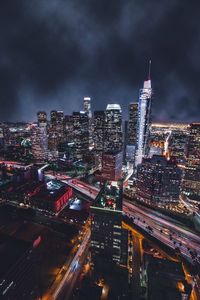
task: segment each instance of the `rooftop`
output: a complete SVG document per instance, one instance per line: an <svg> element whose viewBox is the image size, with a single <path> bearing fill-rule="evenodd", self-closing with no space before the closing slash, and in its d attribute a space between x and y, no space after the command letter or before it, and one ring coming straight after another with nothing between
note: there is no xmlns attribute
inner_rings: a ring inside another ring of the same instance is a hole
<svg viewBox="0 0 200 300"><path fill-rule="evenodd" d="M121 112L121 108L119 104L108 104L106 108L106 110L120 110Z"/></svg>

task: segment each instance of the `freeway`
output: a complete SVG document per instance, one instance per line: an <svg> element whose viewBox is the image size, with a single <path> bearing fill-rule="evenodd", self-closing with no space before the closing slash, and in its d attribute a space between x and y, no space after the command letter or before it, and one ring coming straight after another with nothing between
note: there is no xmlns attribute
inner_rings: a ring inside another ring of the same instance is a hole
<svg viewBox="0 0 200 300"><path fill-rule="evenodd" d="M175 250L179 250L181 255L185 258L192 263L199 263L200 257L200 237L196 234L188 229L182 228L180 223L172 219L161 214L158 214L154 211L148 208L139 206L134 204L127 200L124 200L123 205L123 211L134 223L136 225L144 230L149 234L162 242L166 245Z"/></svg>

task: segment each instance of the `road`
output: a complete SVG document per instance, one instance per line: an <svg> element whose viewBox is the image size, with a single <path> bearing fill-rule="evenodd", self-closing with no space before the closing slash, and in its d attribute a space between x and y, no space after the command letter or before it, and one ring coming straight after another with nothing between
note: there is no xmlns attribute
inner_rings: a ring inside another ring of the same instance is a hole
<svg viewBox="0 0 200 300"><path fill-rule="evenodd" d="M86 255L89 244L91 234L90 229L88 229L85 234L84 238L79 248L67 269L67 270L60 282L57 285L55 289L51 289L46 299L50 299L54 300L59 299L66 299L64 300L70 299L71 292L75 284L80 271L80 268L83 263L85 255Z"/></svg>
<svg viewBox="0 0 200 300"><path fill-rule="evenodd" d="M125 199L124 198L123 205L123 211L132 221L136 225L145 231L151 236L158 240L172 249L176 251L179 249L179 254L193 265L200 265L200 239L199 235L186 228L179 222L157 212L151 209L137 205ZM196 299L200 299L200 279L198 274L192 277L194 285L194 290L196 294Z"/></svg>
<svg viewBox="0 0 200 300"><path fill-rule="evenodd" d="M192 263L194 263L191 253L195 255L196 259L200 259L200 237L196 234L188 229L181 227L181 223L154 211L148 208L139 206L134 204L127 200L124 200L123 207L123 212L138 226L149 233L150 235L164 243L166 245L175 250L179 249L181 255Z"/></svg>
<svg viewBox="0 0 200 300"><path fill-rule="evenodd" d="M100 191L99 189L86 183L81 181L77 179L71 179L69 180L62 180L62 182L67 184L78 191L90 198L94 201L99 193Z"/></svg>
<svg viewBox="0 0 200 300"><path fill-rule="evenodd" d="M192 214L193 214L199 218L200 218L200 215L199 210L196 206L191 204L188 197L182 195L181 194L179 198L181 202Z"/></svg>

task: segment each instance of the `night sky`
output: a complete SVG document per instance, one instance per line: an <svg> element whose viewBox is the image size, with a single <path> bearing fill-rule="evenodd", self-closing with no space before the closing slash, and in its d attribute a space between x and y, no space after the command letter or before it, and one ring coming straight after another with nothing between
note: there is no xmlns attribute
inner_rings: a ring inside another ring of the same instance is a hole
<svg viewBox="0 0 200 300"><path fill-rule="evenodd" d="M153 120L174 121L200 121L200 1L186 0L69 0L0 0L0 121L34 120L37 110L63 109L66 114L82 109L83 96L92 96L92 110L104 110L107 103L119 103L122 107L125 118L127 115L127 106L129 102L137 102L138 92L147 76L149 59L152 59L152 83L154 91L153 114Z"/></svg>

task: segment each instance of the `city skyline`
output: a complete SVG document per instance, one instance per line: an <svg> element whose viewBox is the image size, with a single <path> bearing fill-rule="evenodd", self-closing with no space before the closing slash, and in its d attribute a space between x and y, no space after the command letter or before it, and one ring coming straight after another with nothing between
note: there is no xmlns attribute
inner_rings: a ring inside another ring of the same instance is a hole
<svg viewBox="0 0 200 300"><path fill-rule="evenodd" d="M198 121L200 117L198 112L200 91L198 82L199 72L198 47L199 41L198 8L190 2L177 0L172 3L165 1L158 3L138 3L130 1L114 3L109 0L109 4L101 0L100 4L88 1L83 5L80 0L73 3L51 0L47 5L45 1L36 1L29 3L22 1L9 5L9 1L2 3L0 11L2 27L1 42L0 77L1 108L0 117L1 121L33 121L37 110L44 110L48 112L53 109L64 110L67 115L78 110L84 96L92 97L93 104L93 110L101 110L105 108L107 103L117 103L121 105L124 116L127 118L128 112L126 108L130 102L137 102L139 91L143 81L147 79L148 61L152 58L152 84L154 92L153 115L153 121Z"/></svg>
<svg viewBox="0 0 200 300"><path fill-rule="evenodd" d="M8 0L0 2L0 256L0 299L5 300L164 300L200 300L200 87L199 83L200 67L199 51L200 46L199 5L192 0L157 1L133 0L72 0L28 0L12 1Z"/></svg>

